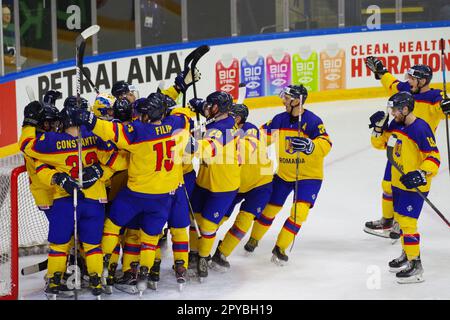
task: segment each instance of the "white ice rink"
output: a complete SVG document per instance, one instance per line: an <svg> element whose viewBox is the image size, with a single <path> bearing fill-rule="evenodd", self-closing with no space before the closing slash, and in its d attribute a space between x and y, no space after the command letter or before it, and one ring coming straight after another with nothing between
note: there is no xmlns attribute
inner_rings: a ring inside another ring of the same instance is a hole
<svg viewBox="0 0 450 320"><path fill-rule="evenodd" d="M147 290L141 299L224 299L300 299L450 299L450 230L432 209L425 203L419 222L419 231L421 235L421 253L425 282L417 284L397 284L393 273L388 272L387 262L401 254L400 242L392 245L390 240L369 235L362 231L365 221L379 219L381 215L381 183L386 161L385 152L371 148L368 118L373 112L384 109L387 98L309 104L307 108L321 117L333 142L333 148L325 160L324 181L315 206L310 212L308 219L299 232L292 252L288 252L289 264L281 268L270 262L271 254L277 235L289 212L289 204L284 207L252 256L245 256L243 246L248 238L248 234L228 259L232 268L226 273L217 273L213 269L204 284L192 279L180 293L171 270L172 260L170 245L164 250L158 291ZM441 169L433 181L429 198L450 220L450 178L448 169L445 126L444 120L440 125L436 136L441 156ZM20 278L20 299L46 299L42 292L44 285L44 272ZM284 111L283 106L265 109L251 110L249 120L258 126L272 118L275 114ZM21 267L46 259L44 255L20 258ZM116 290L112 296L104 295L103 299L139 299ZM234 221L234 216L218 230L216 243L222 238ZM89 292L85 292L79 299L93 299ZM292 194L286 203L292 203Z"/></svg>

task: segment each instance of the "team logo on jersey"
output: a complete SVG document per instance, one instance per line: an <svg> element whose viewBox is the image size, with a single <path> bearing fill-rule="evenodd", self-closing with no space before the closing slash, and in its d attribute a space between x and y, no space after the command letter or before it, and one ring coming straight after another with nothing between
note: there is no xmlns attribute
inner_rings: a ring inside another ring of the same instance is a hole
<svg viewBox="0 0 450 320"><path fill-rule="evenodd" d="M292 137L285 137L285 149L286 153L290 154L294 154L295 152L293 148L292 141Z"/></svg>
<svg viewBox="0 0 450 320"><path fill-rule="evenodd" d="M316 198L316 194L313 194L312 197L313 200L317 199Z"/></svg>
<svg viewBox="0 0 450 320"><path fill-rule="evenodd" d="M261 213L261 207L257 207L257 212L258 214Z"/></svg>
<svg viewBox="0 0 450 320"><path fill-rule="evenodd" d="M406 208L408 212L411 212L414 208L410 205Z"/></svg>
<svg viewBox="0 0 450 320"><path fill-rule="evenodd" d="M402 143L402 141L398 139L396 142L396 143L394 147L394 154L398 157L402 156L401 155Z"/></svg>
<svg viewBox="0 0 450 320"><path fill-rule="evenodd" d="M219 216L219 212L216 212L213 214L214 218L218 218Z"/></svg>
<svg viewBox="0 0 450 320"><path fill-rule="evenodd" d="M133 126L129 125L127 125L128 133L132 133L134 130Z"/></svg>

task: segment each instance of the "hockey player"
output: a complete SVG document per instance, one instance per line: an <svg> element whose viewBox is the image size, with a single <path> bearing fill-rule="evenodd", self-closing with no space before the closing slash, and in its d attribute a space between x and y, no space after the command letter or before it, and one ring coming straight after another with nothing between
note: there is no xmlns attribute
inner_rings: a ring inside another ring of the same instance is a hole
<svg viewBox="0 0 450 320"><path fill-rule="evenodd" d="M233 225L225 236L223 241L220 241L216 251L212 258L212 267L221 270L228 269L230 265L226 258L231 254L234 249L245 235L252 225L254 219L259 217L269 201L272 192L273 166L271 161L267 156L266 145L261 145L259 129L251 123L246 121L249 114L247 106L243 104L234 104L230 112L234 117L238 131L236 133L240 138L239 147L240 145L239 153L243 162L241 168L240 185L238 193L226 215L229 217L232 213L235 206L243 200L238 214Z"/></svg>
<svg viewBox="0 0 450 320"><path fill-rule="evenodd" d="M114 83L111 89L111 94L117 99L126 98L130 103L134 103L139 97L139 94L137 88L133 85L131 85L126 82L121 80Z"/></svg>
<svg viewBox="0 0 450 320"><path fill-rule="evenodd" d="M240 168L237 151L238 137L234 135L234 118L228 114L233 103L232 98L227 92L216 91L207 96L206 101L194 98L190 100L190 104L193 109L204 116L209 120L214 120L206 126L206 132L202 139L196 141L196 153L200 158L200 168L192 196L192 207L201 232L201 238L190 237L190 247L189 268L196 267L200 282L208 276L208 262L219 224L231 205L237 193L240 183Z"/></svg>
<svg viewBox="0 0 450 320"><path fill-rule="evenodd" d="M96 134L104 139L114 141L119 149L124 149L130 151L130 160L127 187L119 192L111 207L110 217L105 222L102 244L104 254L111 254L117 243L120 229L136 216L142 213L140 239L141 243L140 254L140 267L137 282L138 289L141 293L146 290L149 277L149 271L154 262L156 245L162 229L168 218L169 210L173 202L174 194L182 178L181 156L183 149L184 134L188 133L188 122L186 117L171 117L162 123L166 110L159 100L144 98L137 101L136 108L140 115L140 119L126 125L108 122L97 118L90 112L83 111L75 118L80 124L84 124Z"/></svg>
<svg viewBox="0 0 450 320"><path fill-rule="evenodd" d="M69 97L66 101L66 105L60 113L60 118L64 129L63 133L46 132L37 139L32 130L23 133L31 137L21 145L21 151L43 163L37 167L38 177L49 186L55 186L54 203L48 212L49 224L49 231L48 240L50 244L48 259L47 285L46 292L50 294L58 294L61 289L61 278L66 268L67 255L71 246L71 239L74 229L73 215L67 214L73 210L73 200L74 190L80 188L76 180L78 176L78 151L77 144L78 128L70 118L77 108L76 100ZM104 203L106 203L106 192L104 183L102 179L103 171L101 164L110 164L115 158L112 148L82 127L81 131L83 142L82 150L83 172L83 191L77 190L78 197L77 216L79 238L84 249L92 293L97 296L102 293L100 278L102 267L101 241L104 218Z"/></svg>
<svg viewBox="0 0 450 320"><path fill-rule="evenodd" d="M434 134L440 121L444 118L444 114L440 104L442 99L441 90L430 88L430 83L433 75L432 70L429 66L420 64L412 66L408 71L406 75L406 81L402 82L395 78L392 74L388 72L381 60L373 56L369 56L366 61L367 66L374 74L376 79L380 79L383 86L390 96L398 92L410 92L413 96L415 100L414 114L428 123ZM388 161L382 183L382 218L378 220L365 222L364 231L370 234L388 238L398 239L400 235L398 225L394 220L393 204L390 173L391 169Z"/></svg>
<svg viewBox="0 0 450 320"><path fill-rule="evenodd" d="M304 108L304 104L307 97L307 89L301 85L290 85L283 90L280 95L287 111L277 115L270 121L262 126L262 130L267 136L267 144L276 143L277 159L279 159L277 171L273 179L273 191L268 204L259 218L254 222L251 236L244 248L249 252L253 251L272 223L276 215L281 209L290 193L295 190L295 184L298 183L298 191L294 198L295 202L291 208L290 215L286 220L279 234L273 252L272 261L281 265L288 261L288 257L285 252L307 218L309 211L313 207L322 184L323 174L323 164L324 158L330 151L332 144L321 119L312 112ZM296 176L296 165L297 157L299 157L299 177ZM301 121L299 130L299 115L301 115Z"/></svg>
<svg viewBox="0 0 450 320"><path fill-rule="evenodd" d="M417 223L424 201L413 189L417 188L426 195L430 189L431 179L437 174L440 163L440 156L435 141L433 131L427 123L412 112L415 108L413 95L408 92L399 92L390 97L388 101L388 106L394 119L388 126L381 111L373 115L370 120L374 130L371 139L372 145L378 149L385 149L391 135L395 135L397 139L394 148L393 158L396 164L400 166L406 174L402 176L397 169L391 166L394 219L399 223L401 231L401 241L403 250L401 256L389 262L390 271L396 272L397 282L402 283L423 282L423 270L420 258L420 235L417 230Z"/></svg>
<svg viewBox="0 0 450 320"><path fill-rule="evenodd" d="M58 131L59 125L59 112L55 105L55 101L61 97L61 92L50 90L43 97L43 105L37 101L29 103L25 108L24 113L24 119L22 127L31 126L36 128L36 137L40 137L43 132ZM53 202L53 197L54 187L50 187L42 183L37 176L35 164L36 160L24 154L24 158L27 171L30 178L30 190L39 209L45 212L49 209ZM26 137L25 135L21 135L19 142L19 147L23 144Z"/></svg>

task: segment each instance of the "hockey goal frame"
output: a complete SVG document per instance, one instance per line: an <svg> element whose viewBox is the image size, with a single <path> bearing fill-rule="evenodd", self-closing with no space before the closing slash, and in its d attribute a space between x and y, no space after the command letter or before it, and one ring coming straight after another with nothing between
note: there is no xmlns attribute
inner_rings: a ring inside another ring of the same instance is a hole
<svg viewBox="0 0 450 320"><path fill-rule="evenodd" d="M19 284L19 262L18 264L19 256L19 221L18 212L19 208L18 201L18 179L20 174L26 172L26 167L23 165L13 169L11 172L10 183L10 200L11 212L10 219L11 227L10 231L11 243L11 255L10 259L11 263L11 275L10 292L3 296L0 296L0 300L18 300Z"/></svg>

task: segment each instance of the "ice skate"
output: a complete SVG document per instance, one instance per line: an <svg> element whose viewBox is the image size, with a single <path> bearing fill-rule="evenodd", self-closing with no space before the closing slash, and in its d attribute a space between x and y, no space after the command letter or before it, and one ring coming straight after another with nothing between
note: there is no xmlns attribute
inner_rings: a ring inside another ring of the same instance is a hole
<svg viewBox="0 0 450 320"><path fill-rule="evenodd" d="M189 253L188 262L188 268L187 273L188 277L192 278L196 278L198 276L197 274L197 270L199 257L198 252L194 251L190 251Z"/></svg>
<svg viewBox="0 0 450 320"><path fill-rule="evenodd" d="M244 248L246 252L246 254L248 254L249 255L253 253L255 249L258 245L258 240L254 239L255 238L250 237L246 244L245 243Z"/></svg>
<svg viewBox="0 0 450 320"><path fill-rule="evenodd" d="M179 291L182 291L186 282L186 275L187 271L185 267L184 266L184 261L182 260L177 260L175 261L174 270L176 279L179 286Z"/></svg>
<svg viewBox="0 0 450 320"><path fill-rule="evenodd" d="M125 271L122 277L118 279L117 280L114 284L114 287L119 290L125 292L129 294L137 294L138 290L136 286L137 272L138 262L134 262L132 263L131 264L131 269Z"/></svg>
<svg viewBox="0 0 450 320"><path fill-rule="evenodd" d="M282 266L283 266L287 263L288 259L288 256L277 246L276 245L272 251L273 255L271 259L271 261L277 265Z"/></svg>
<svg viewBox="0 0 450 320"><path fill-rule="evenodd" d="M412 283L419 283L424 281L423 274L423 266L422 268L420 257L418 257L410 261L408 261L407 267L396 274L397 282L401 284Z"/></svg>
<svg viewBox="0 0 450 320"><path fill-rule="evenodd" d="M59 287L59 292L58 297L65 298L72 298L74 295L74 289L67 286L67 281L71 274L65 273L61 280L61 283Z"/></svg>
<svg viewBox="0 0 450 320"><path fill-rule="evenodd" d="M143 294L148 287L149 273L149 268L145 266L141 266L139 272L137 276L137 281L136 285L137 289L139 291L139 295L141 298Z"/></svg>
<svg viewBox="0 0 450 320"><path fill-rule="evenodd" d="M90 285L91 293L98 299L96 300L101 300L101 294L103 293L103 289L101 281L101 279L98 275L97 273L93 273L89 275L90 281Z"/></svg>
<svg viewBox="0 0 450 320"><path fill-rule="evenodd" d="M404 251L403 250L401 256L389 262L390 272L396 273L404 269L408 266L408 262L407 257Z"/></svg>
<svg viewBox="0 0 450 320"><path fill-rule="evenodd" d="M203 257L199 256L197 268L197 272L199 279L200 282L202 283L208 276L208 257Z"/></svg>
<svg viewBox="0 0 450 320"><path fill-rule="evenodd" d="M148 285L152 290L156 290L160 279L160 270L161 260L159 259L155 259L154 263L151 269L150 270L149 276Z"/></svg>
<svg viewBox="0 0 450 320"><path fill-rule="evenodd" d="M384 217L380 219L373 221L369 221L365 223L365 228L363 229L366 233L381 237L388 238L392 229L394 220L392 219L394 218L386 219Z"/></svg>
<svg viewBox="0 0 450 320"><path fill-rule="evenodd" d="M230 269L230 265L226 258L226 256L222 254L218 247L216 250L215 254L213 255L211 264L211 268L219 272L225 272L229 270ZM219 244L220 246L220 241Z"/></svg>

